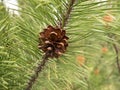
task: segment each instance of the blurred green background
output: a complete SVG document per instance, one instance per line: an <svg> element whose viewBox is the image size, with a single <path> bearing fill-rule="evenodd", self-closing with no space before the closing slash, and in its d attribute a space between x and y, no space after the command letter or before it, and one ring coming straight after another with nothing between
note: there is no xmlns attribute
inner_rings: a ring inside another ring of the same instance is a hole
<svg viewBox="0 0 120 90"><path fill-rule="evenodd" d="M76 0L72 10L67 24L64 28L66 31L69 38L69 45L65 54L63 54L60 58L56 59L49 59L45 67L40 74L32 89L33 90L120 90L120 64L119 66L120 60L120 0ZM67 10L69 6L70 0L18 0L18 5L19 9L15 9L11 8L6 9L5 3L1 2L0 5L0 90L24 90L29 80L34 73L34 71L38 63L42 60L43 52L38 49L39 39L38 41L39 36L39 32L40 32L49 25L57 26L60 21L63 21L64 17L64 14ZM15 14L14 11L16 11L20 14ZM9 10L14 10L11 14Z"/></svg>

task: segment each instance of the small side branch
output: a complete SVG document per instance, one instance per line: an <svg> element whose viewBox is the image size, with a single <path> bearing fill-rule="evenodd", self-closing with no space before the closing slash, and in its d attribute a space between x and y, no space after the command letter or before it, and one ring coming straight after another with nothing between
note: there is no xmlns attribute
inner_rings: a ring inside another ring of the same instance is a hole
<svg viewBox="0 0 120 90"><path fill-rule="evenodd" d="M71 12L74 4L76 0L71 0L71 1L65 14L63 18L63 23L62 21L60 25L62 25L61 28L65 27L69 18Z"/></svg>
<svg viewBox="0 0 120 90"><path fill-rule="evenodd" d="M114 48L116 55L116 62L118 69L119 74L120 73L120 69L119 56L119 48L118 47L114 42L113 47ZM109 35L108 34L109 38L114 39L115 39L115 35Z"/></svg>
<svg viewBox="0 0 120 90"><path fill-rule="evenodd" d="M114 50L115 48L116 56L116 61L119 73L120 73L120 69L119 56L119 50L116 44L113 44Z"/></svg>
<svg viewBox="0 0 120 90"><path fill-rule="evenodd" d="M43 59L41 63L37 65L39 66L37 67L33 76L31 76L31 79L29 81L27 86L25 90L31 90L31 89L33 85L37 79L40 73L48 60L48 57L46 53L43 57Z"/></svg>

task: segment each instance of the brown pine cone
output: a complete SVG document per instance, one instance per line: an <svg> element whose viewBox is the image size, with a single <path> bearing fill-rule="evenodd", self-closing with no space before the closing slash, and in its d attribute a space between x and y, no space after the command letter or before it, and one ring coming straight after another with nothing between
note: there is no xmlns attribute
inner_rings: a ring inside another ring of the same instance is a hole
<svg viewBox="0 0 120 90"><path fill-rule="evenodd" d="M48 52L48 54L49 52L48 57L52 58L56 57L54 58L57 58L66 51L66 49L68 45L67 40L69 39L66 35L66 31L61 29L57 27L55 28L49 25L46 30L45 28L44 31L39 34L40 35L39 38L40 42L38 47L40 48L38 49L42 49L42 51L46 52L44 53Z"/></svg>

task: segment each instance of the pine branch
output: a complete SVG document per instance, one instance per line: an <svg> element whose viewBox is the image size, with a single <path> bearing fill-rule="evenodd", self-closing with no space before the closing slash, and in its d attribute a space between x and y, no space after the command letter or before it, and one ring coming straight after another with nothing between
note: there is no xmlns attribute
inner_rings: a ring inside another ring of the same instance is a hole
<svg viewBox="0 0 120 90"><path fill-rule="evenodd" d="M43 69L43 68L48 60L49 52L47 52L44 56L42 62L39 64L38 65L37 69L35 70L35 74L33 75L29 81L27 86L25 90L31 90L32 87L38 77L38 76ZM70 5L69 3L68 10L67 9L66 13L63 18L63 22L60 22L60 27L63 28L66 24L68 20L73 7L73 5L75 2L75 0L71 0Z"/></svg>
<svg viewBox="0 0 120 90"><path fill-rule="evenodd" d="M70 4L69 5L66 13L63 18L63 22L60 23L60 27L63 28L65 27L70 16L70 14L73 8L73 6L76 0L71 0Z"/></svg>
<svg viewBox="0 0 120 90"><path fill-rule="evenodd" d="M44 67L46 63L48 60L48 53L46 53L43 57L43 59L41 63L39 64L38 65L37 69L36 69L34 74L29 81L27 86L25 90L31 90L32 87L38 77L40 73Z"/></svg>

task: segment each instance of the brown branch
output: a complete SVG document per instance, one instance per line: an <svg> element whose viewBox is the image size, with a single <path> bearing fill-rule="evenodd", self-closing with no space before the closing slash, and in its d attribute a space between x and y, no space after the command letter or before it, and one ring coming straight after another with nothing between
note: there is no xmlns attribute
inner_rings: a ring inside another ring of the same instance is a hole
<svg viewBox="0 0 120 90"><path fill-rule="evenodd" d="M60 27L63 28L65 27L69 18L71 12L74 4L76 0L71 0L71 1L68 7L67 11L64 16L63 18L63 22L60 23Z"/></svg>
<svg viewBox="0 0 120 90"><path fill-rule="evenodd" d="M39 74L42 70L48 60L48 55L47 54L49 53L46 53L43 57L43 59L39 65L38 63L38 67L37 67L33 76L31 76L31 79L29 81L27 86L25 90L31 90L32 87L38 77Z"/></svg>
<svg viewBox="0 0 120 90"><path fill-rule="evenodd" d="M116 44L113 44L114 50L115 48L116 56L116 61L119 73L120 73L120 69L119 56L119 50Z"/></svg>

